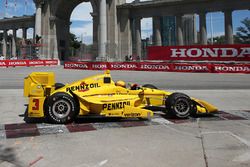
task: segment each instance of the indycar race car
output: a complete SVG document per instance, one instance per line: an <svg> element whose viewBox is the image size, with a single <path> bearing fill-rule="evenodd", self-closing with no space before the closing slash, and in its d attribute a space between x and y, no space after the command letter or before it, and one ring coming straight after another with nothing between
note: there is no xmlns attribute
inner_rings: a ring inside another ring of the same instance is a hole
<svg viewBox="0 0 250 167"><path fill-rule="evenodd" d="M164 112L171 114L179 118L187 118L189 115L194 114L210 113L218 111L216 107L203 100L192 98L182 93L173 93L157 89L154 85L148 84L141 87L135 84L131 85L130 87L126 87L126 83L122 81L117 81L116 83L112 80L109 69L104 74L96 75L68 84L55 83L55 77L53 72L34 72L24 79L24 96L29 97L29 101L27 111L27 118L45 118L50 122L64 124L74 121L76 117L85 116L83 117L94 116L116 117L123 118L137 118L150 119L153 115L152 107L164 107Z"/></svg>

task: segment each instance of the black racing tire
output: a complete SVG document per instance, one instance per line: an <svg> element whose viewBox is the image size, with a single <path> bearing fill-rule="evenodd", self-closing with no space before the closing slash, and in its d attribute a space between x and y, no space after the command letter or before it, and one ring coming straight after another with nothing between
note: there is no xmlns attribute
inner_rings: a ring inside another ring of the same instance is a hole
<svg viewBox="0 0 250 167"><path fill-rule="evenodd" d="M193 102L190 98L190 97L185 94L181 93L174 93L167 97L165 105L168 112L172 115L173 115L178 118L187 118L190 114L195 112L196 108L195 110L196 107Z"/></svg>
<svg viewBox="0 0 250 167"><path fill-rule="evenodd" d="M55 83L55 90L59 89L65 86L63 83Z"/></svg>
<svg viewBox="0 0 250 167"><path fill-rule="evenodd" d="M28 116L28 105L27 107L24 114L23 113L24 119L22 120L26 121L24 122L28 124L43 123L44 122L44 118L33 118Z"/></svg>
<svg viewBox="0 0 250 167"><path fill-rule="evenodd" d="M76 102L75 98L66 93L62 92L57 92L51 96L47 97L46 102L44 105L45 116L48 121L52 123L60 124L64 124L72 122L78 114L79 112L79 104L80 103Z"/></svg>
<svg viewBox="0 0 250 167"><path fill-rule="evenodd" d="M24 119L22 119L26 122L24 123L35 123L34 120L35 119L30 118L28 115L28 105L27 107L24 114Z"/></svg>
<svg viewBox="0 0 250 167"><path fill-rule="evenodd" d="M159 89L157 87L151 84L146 84L141 87L144 87L154 89Z"/></svg>

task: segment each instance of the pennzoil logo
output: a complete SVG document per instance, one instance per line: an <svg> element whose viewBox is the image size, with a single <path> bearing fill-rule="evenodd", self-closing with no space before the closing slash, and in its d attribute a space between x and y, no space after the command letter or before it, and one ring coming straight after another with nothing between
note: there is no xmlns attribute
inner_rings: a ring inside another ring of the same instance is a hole
<svg viewBox="0 0 250 167"><path fill-rule="evenodd" d="M130 106L128 105L130 105L130 101L125 101L127 102L121 102L111 103L103 104L103 110L112 110L123 109L125 106L126 105Z"/></svg>
<svg viewBox="0 0 250 167"><path fill-rule="evenodd" d="M99 83L95 83L87 84L84 82L83 82L78 86L74 86L68 87L66 88L66 92L73 91L74 92L75 91L84 92L90 90L88 89L96 88L100 87Z"/></svg>

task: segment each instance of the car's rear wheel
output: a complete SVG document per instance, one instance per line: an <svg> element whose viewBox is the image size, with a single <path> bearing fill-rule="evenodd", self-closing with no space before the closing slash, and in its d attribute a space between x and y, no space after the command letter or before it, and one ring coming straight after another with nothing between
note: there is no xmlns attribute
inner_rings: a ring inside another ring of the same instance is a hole
<svg viewBox="0 0 250 167"><path fill-rule="evenodd" d="M61 124L69 123L73 121L79 112L79 106L78 104L73 97L66 93L62 92L58 92L47 98L46 101L44 108L45 112L45 115L49 122Z"/></svg>
<svg viewBox="0 0 250 167"><path fill-rule="evenodd" d="M157 87L151 84L146 84L141 87L144 87L154 89L159 89Z"/></svg>
<svg viewBox="0 0 250 167"><path fill-rule="evenodd" d="M174 93L167 97L166 102L166 108L169 113L179 118L187 118L190 114L194 112L195 108L195 107L192 101L189 96L186 95L182 93Z"/></svg>

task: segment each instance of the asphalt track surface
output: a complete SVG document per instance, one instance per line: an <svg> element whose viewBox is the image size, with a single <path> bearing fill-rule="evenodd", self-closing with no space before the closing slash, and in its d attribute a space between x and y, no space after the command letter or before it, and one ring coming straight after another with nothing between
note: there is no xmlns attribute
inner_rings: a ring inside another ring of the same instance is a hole
<svg viewBox="0 0 250 167"><path fill-rule="evenodd" d="M250 89L250 76L247 74L222 74L200 73L175 73L161 72L157 72L127 71L112 71L111 74L114 81L119 80L123 80L127 82L137 83L142 85L147 83L153 84L159 88L169 90L167 89L187 90L218 89L216 90L223 89L221 90L232 89ZM66 70L61 66L59 67L29 67L25 68L21 67L11 68L0 68L0 89L23 89L23 80L27 75L33 71L51 71L55 73L57 82L65 83L69 83L94 74L98 74L104 71L72 70Z"/></svg>
<svg viewBox="0 0 250 167"><path fill-rule="evenodd" d="M23 120L23 114L26 108L27 99L22 96L23 82L23 78L33 71L55 71L57 82L68 83L95 74L102 73L102 71L94 71L64 70L63 67L24 67L19 68L0 68L0 167L16 166L23 167L29 166L42 167L123 167L131 166L142 167L181 167L185 166L196 167L250 167L250 105L249 101L250 97L250 75L244 74L222 74L188 73L147 72L129 71L110 71L115 81L120 79L129 82L141 84L151 83L162 89L173 91L180 91L192 96L205 100L217 106L221 111L217 114L198 117L191 117L188 119L180 120L169 117L158 111L152 121L125 120L100 119L94 120L79 119L75 123L66 125L54 125L43 123L25 124Z"/></svg>

